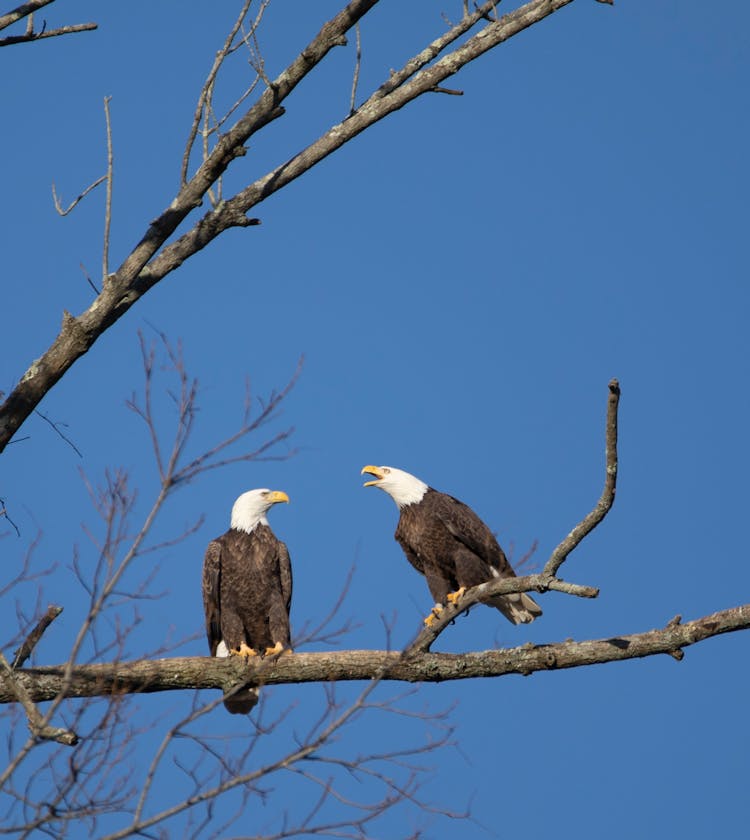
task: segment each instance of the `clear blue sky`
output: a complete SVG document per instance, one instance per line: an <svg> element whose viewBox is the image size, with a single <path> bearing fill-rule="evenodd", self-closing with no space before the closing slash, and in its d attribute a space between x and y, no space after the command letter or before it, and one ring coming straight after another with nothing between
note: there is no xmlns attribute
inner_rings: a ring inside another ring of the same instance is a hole
<svg viewBox="0 0 750 840"><path fill-rule="evenodd" d="M747 243L750 133L746 4L734 1L712 10L695 1L604 5L581 0L463 70L451 83L464 97L433 95L395 114L254 211L263 225L226 235L169 277L113 328L46 398L40 410L61 424L83 454L82 460L37 417L3 456L0 489L22 537L0 522L3 580L11 578L38 532L35 566L58 564L42 596L66 608L37 651L37 664L63 660L83 616L82 593L69 568L76 545L84 568L93 568L95 553L81 526L99 529L80 471L97 483L108 466L129 469L142 515L156 488L147 434L124 401L142 386L137 331L183 341L189 372L199 379L201 407L191 447L197 453L236 428L247 374L259 395L284 385L304 353L304 372L269 434L293 424L295 457L212 473L176 494L158 521L155 540L174 536L203 513L206 525L180 545L144 558L136 576L158 563L153 591L167 594L140 607L144 619L127 654L135 658L173 636L198 635L178 652L204 655L199 573L205 544L226 528L232 500L246 488L265 486L287 490L292 503L271 512L272 527L289 545L296 575L292 622L297 629L326 615L354 563L355 575L340 616L356 622L345 647L384 648L383 616L394 622L393 644L407 642L431 603L425 582L408 566L392 536L398 512L386 495L361 488L360 467L370 463L399 466L472 505L518 558L537 539L539 564L598 498L603 480L603 426L608 380L616 375L622 386L619 487L612 515L566 562L564 578L602 588L593 603L553 593L543 596L544 617L532 626L515 628L493 611L479 607L440 638L438 650L457 651L608 636L663 627L677 612L689 619L750 600L746 539L750 351ZM680 664L666 657L572 671L423 687L409 705L436 711L451 706L458 747L436 754L422 793L429 802L460 811L471 801L473 823L414 816L386 821L372 836L395 838L422 824L425 837L631 838L741 835L746 829L748 635L736 634L691 647ZM197 93L238 4L165 3L154 4L60 3L48 10L49 25L97 19L99 31L2 50L3 270L0 390L7 391L56 336L63 308L78 314L93 300L79 264L99 280L103 196L101 188L64 220L53 211L50 183L69 201L105 170L103 96L111 96L116 163L111 261L115 267L172 198ZM258 137L227 178L227 189L248 183L310 142L348 111L353 46L339 50L287 102L287 115ZM363 24L362 97L443 28L439 9L457 18L460 2L387 4ZM341 4L276 2L260 36L269 76L278 73ZM424 726L372 715L341 744L353 751L395 736L420 741ZM322 700L321 688L269 689L269 713L296 702L299 727ZM141 713L165 731L192 699L169 695L140 699ZM282 807L282 782L275 799L239 827L248 834L265 830ZM211 723L241 739L248 724L218 710ZM18 632L12 598L3 609L3 639ZM127 760L145 767L155 748L149 738ZM246 70L238 62L222 95L230 102ZM33 613L34 588L21 592L23 611ZM172 415L162 401L165 435Z"/></svg>

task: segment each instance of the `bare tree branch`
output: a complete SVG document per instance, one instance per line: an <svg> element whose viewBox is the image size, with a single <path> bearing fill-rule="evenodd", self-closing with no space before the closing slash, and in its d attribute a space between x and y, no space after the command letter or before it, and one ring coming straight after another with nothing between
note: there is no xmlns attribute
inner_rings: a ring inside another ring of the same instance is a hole
<svg viewBox="0 0 750 840"><path fill-rule="evenodd" d="M109 104L112 98L107 95L104 100L107 146L107 172L106 179L107 183L102 256L102 283L106 282L109 272L109 260L110 238L112 211L113 177L114 160L111 121Z"/></svg>
<svg viewBox="0 0 750 840"><path fill-rule="evenodd" d="M25 17L28 18L26 30L23 35L5 37L0 39L0 47L68 34L97 29L97 24L93 23L78 24L60 27L56 29L47 30L45 22L41 31L35 31L33 21L34 12L50 4L56 0L30 0L5 15L0 16L0 30L7 28Z"/></svg>
<svg viewBox="0 0 750 840"><path fill-rule="evenodd" d="M355 24L356 42L356 47L355 64L350 99L350 105L349 116L353 115L356 110L356 96L361 66L361 60L362 56L361 47L361 32L359 23Z"/></svg>
<svg viewBox="0 0 750 840"><path fill-rule="evenodd" d="M66 665L24 669L14 672L15 678L35 703L53 699L63 692L65 697L90 697L114 694L203 689L229 689L243 679L252 683L253 669L262 669L261 685L270 685L333 681L371 680L377 678L388 681L427 682L497 677L587 666L674 652L721 634L750 629L750 603L679 624L669 623L666 627L641 633L584 641L573 641L458 654L418 652L405 656L400 652L360 650L335 652L286 654L270 664L265 660L258 665L247 666L232 659L194 657L84 665L71 668L69 680L65 679ZM16 697L5 675L0 682L0 703L14 702Z"/></svg>
<svg viewBox="0 0 750 840"><path fill-rule="evenodd" d="M87 194L100 184L107 180L107 175L103 175L83 190L71 203L67 208L63 208L54 183L53 181L52 186L53 200L56 210L60 216L67 216Z"/></svg>
<svg viewBox="0 0 750 840"><path fill-rule="evenodd" d="M45 740L52 740L68 746L75 746L78 742L78 737L74 732L58 727L51 727L36 707L25 688L16 677L13 670L2 652L0 652L0 671L3 675L3 680L7 685L13 696L23 707L26 712L28 720L28 725L33 737Z"/></svg>
<svg viewBox="0 0 750 840"><path fill-rule="evenodd" d="M19 529L8 513L5 501L3 498L0 498L0 517L5 518L8 523L12 526L16 533L16 535L20 537L20 531Z"/></svg>
<svg viewBox="0 0 750 840"><path fill-rule="evenodd" d="M55 432L59 437L63 440L72 448L79 458L83 457L82 453L69 437L66 436L59 428L60 424L52 420L46 415L35 409L34 413L47 423Z"/></svg>
<svg viewBox="0 0 750 840"><path fill-rule="evenodd" d="M596 598L599 594L598 588L572 583L543 574L493 579L465 591L455 603L447 605L430 625L425 625L410 645L410 650L427 651L442 632L453 623L457 616L474 606L495 596L531 591L542 592L551 590L584 598Z"/></svg>
<svg viewBox="0 0 750 840"><path fill-rule="evenodd" d="M48 30L44 30L37 32L27 32L22 35L0 38L0 47L10 46L16 44L38 41L43 39L81 32L96 30L99 25L90 21L89 23L70 25Z"/></svg>
<svg viewBox="0 0 750 840"><path fill-rule="evenodd" d="M226 230L259 223L247 215L251 208L295 179L370 126L436 87L470 62L574 0L534 0L495 21L489 14L496 3L485 4L475 13L487 23L476 35L428 67L423 66L441 50L437 41L388 80L349 118L333 127L302 152L214 208L174 242L165 244L178 226L201 202L232 162L245 154L247 139L284 113L281 103L335 46L346 44L345 34L376 4L378 0L353 0L327 23L296 59L268 86L253 106L224 134L190 180L184 183L170 205L153 221L139 243L107 282L89 309L78 317L64 316L61 331L47 351L31 365L0 408L0 448L1 452L34 408L76 360L86 353L98 338L160 280ZM412 78L417 67L424 67Z"/></svg>
<svg viewBox="0 0 750 840"><path fill-rule="evenodd" d="M14 654L12 669L16 669L21 668L26 661L31 655L34 649L49 625L62 613L63 607L56 605L50 605L31 633L27 637L21 646Z"/></svg>
<svg viewBox="0 0 750 840"><path fill-rule="evenodd" d="M604 518L612 507L615 497L618 464L617 459L617 428L620 387L617 379L612 379L609 384L609 394L607 412L605 438L606 468L604 488L596 507L570 533L556 548L545 566L543 573L554 576L567 557L577 546Z"/></svg>
<svg viewBox="0 0 750 840"><path fill-rule="evenodd" d="M56 0L29 0L29 2L22 4L12 11L0 17L0 30L6 28L16 22L44 7L50 4Z"/></svg>

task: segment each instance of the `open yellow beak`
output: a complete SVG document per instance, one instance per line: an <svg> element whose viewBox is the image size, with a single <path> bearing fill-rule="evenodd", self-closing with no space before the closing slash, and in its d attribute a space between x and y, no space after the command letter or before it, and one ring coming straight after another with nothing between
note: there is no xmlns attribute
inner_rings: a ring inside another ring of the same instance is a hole
<svg viewBox="0 0 750 840"><path fill-rule="evenodd" d="M362 468L361 475L368 474L375 476L375 480L365 482L364 487L376 485L384 476L384 474L380 468L376 466L368 465Z"/></svg>
<svg viewBox="0 0 750 840"><path fill-rule="evenodd" d="M287 494L283 491L271 491L268 497L273 504L283 502L289 503L290 500Z"/></svg>

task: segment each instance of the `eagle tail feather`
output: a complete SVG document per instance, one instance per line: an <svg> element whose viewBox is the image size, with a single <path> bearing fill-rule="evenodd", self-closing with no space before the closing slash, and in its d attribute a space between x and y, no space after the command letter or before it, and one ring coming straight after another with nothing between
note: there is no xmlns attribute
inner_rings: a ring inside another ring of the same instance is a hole
<svg viewBox="0 0 750 840"><path fill-rule="evenodd" d="M515 624L524 624L532 622L533 620L542 615L542 610L536 602L526 593L513 593L515 594L501 595L492 599L489 603L503 613L508 620Z"/></svg>
<svg viewBox="0 0 750 840"><path fill-rule="evenodd" d="M247 688L240 690L225 698L223 702L226 709L232 714L248 714L255 706L258 702L259 696L258 688Z"/></svg>

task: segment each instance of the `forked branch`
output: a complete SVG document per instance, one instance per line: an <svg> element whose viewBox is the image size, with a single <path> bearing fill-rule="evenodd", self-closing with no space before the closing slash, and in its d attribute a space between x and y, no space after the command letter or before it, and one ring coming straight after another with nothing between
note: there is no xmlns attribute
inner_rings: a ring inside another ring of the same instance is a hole
<svg viewBox="0 0 750 840"><path fill-rule="evenodd" d="M63 26L53 29L46 29L46 20L40 30L34 30L34 12L50 4L56 0L30 0L5 15L0 16L0 31L27 17L27 24L25 32L19 35L0 38L0 47L85 31L97 30L97 23L87 23Z"/></svg>

